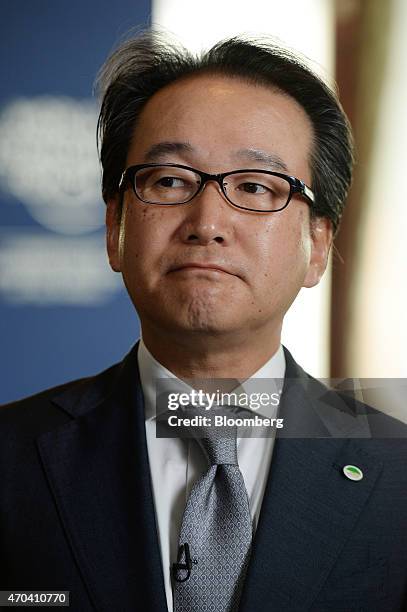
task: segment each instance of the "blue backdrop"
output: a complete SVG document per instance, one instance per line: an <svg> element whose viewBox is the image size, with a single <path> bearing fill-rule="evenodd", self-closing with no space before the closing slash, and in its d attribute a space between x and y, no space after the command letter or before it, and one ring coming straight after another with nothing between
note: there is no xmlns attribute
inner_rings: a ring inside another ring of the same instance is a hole
<svg viewBox="0 0 407 612"><path fill-rule="evenodd" d="M139 335L138 320L123 288L120 276L109 270L105 253L103 225L104 205L100 195L100 170L97 159L95 136L97 109L91 88L98 69L119 38L132 28L149 23L150 3L145 0L114 2L102 0L46 2L26 0L22 3L6 3L2 8L0 122L0 286L1 376L0 402L7 402L74 378L93 374L121 358Z"/></svg>

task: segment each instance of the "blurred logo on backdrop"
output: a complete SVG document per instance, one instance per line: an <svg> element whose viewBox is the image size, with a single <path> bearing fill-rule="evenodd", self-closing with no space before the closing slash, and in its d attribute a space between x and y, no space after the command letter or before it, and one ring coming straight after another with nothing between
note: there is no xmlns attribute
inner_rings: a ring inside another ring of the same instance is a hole
<svg viewBox="0 0 407 612"><path fill-rule="evenodd" d="M10 196L17 206L23 205L37 225L3 226L0 250L0 294L5 301L23 304L54 305L95 305L108 301L121 286L120 278L110 270L106 259L103 231L105 207L101 198L101 173L97 157L96 142L97 109L92 101L74 99L67 97L44 96L31 99L16 99L6 106L0 115L0 184L2 191Z"/></svg>

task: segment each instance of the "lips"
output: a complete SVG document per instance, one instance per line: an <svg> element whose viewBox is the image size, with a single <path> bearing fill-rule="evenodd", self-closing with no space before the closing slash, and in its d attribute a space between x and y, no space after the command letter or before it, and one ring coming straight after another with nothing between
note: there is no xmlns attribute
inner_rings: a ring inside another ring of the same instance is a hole
<svg viewBox="0 0 407 612"><path fill-rule="evenodd" d="M173 272L190 269L194 269L211 270L225 273L236 276L238 275L228 267L227 268L224 264L220 264L215 262L211 263L207 262L204 263L200 262L184 262L170 267L169 272Z"/></svg>

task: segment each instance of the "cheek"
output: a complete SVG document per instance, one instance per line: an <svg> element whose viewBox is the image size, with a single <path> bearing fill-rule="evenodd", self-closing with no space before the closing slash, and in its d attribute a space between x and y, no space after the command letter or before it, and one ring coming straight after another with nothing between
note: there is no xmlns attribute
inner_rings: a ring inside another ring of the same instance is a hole
<svg viewBox="0 0 407 612"><path fill-rule="evenodd" d="M128 209L127 205L123 204L120 222L118 242L118 249L121 268L123 266L124 258L124 252L126 236L126 229L127 209Z"/></svg>
<svg viewBox="0 0 407 612"><path fill-rule="evenodd" d="M136 245L140 246L149 241L151 236L160 225L157 221L157 214L158 210L152 207L148 208L144 206L130 202L126 207L125 224L126 248Z"/></svg>
<svg viewBox="0 0 407 612"><path fill-rule="evenodd" d="M123 268L125 273L129 271L133 274L140 264L139 259L143 260L143 255L146 251L146 245L151 243L150 229L155 225L146 223L147 216L154 216L154 211L149 212L143 207L136 208L132 203L125 205L123 212L120 229L119 242L120 256ZM134 265L137 260L137 266Z"/></svg>
<svg viewBox="0 0 407 612"><path fill-rule="evenodd" d="M166 210L158 207L144 206L131 202L126 206L122 220L119 242L121 259L124 272L133 277L138 274L142 276L152 275L159 266L172 232L171 223Z"/></svg>
<svg viewBox="0 0 407 612"><path fill-rule="evenodd" d="M312 241L310 235L308 218L298 215L294 221L282 218L268 224L262 232L256 234L257 252L256 262L259 270L264 270L263 277L272 281L272 286L301 285L305 277L310 262Z"/></svg>

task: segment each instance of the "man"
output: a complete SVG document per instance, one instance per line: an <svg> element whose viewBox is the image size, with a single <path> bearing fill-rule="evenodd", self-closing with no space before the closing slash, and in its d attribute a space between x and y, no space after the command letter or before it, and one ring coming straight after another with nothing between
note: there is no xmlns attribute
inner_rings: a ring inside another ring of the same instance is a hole
<svg viewBox="0 0 407 612"><path fill-rule="evenodd" d="M107 206L107 246L111 268L121 274L141 321L142 339L122 363L93 378L76 381L3 408L1 416L2 514L2 589L70 590L73 610L203 611L368 610L392 611L404 609L407 584L406 558L405 431L402 425L327 389L306 375L280 343L282 319L301 288L317 285L323 273L351 177L351 139L347 121L334 94L295 58L265 42L235 39L220 43L198 60L155 35L144 34L117 49L99 75L103 99L99 125L104 196ZM233 379L238 381L285 378L279 414L284 418L284 436L248 438L225 434L221 441L208 429L188 439L155 436L155 380L166 379L179 390L189 389L187 379Z"/></svg>

